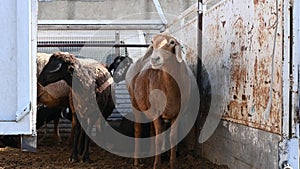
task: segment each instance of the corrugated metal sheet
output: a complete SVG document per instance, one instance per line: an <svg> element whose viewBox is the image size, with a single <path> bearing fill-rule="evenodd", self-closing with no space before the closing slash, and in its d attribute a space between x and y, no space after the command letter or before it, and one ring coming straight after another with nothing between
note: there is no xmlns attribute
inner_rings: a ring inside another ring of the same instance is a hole
<svg viewBox="0 0 300 169"><path fill-rule="evenodd" d="M218 100L212 100L212 102L217 102L221 107L220 111L223 119L267 131L280 134L281 130L282 102L282 29L281 25L275 34L275 25L277 11L279 16L279 24L282 25L282 5L279 1L279 12L275 7L275 0L224 0L206 11L204 14L203 29L203 62L209 74L213 92L221 95ZM270 88L272 76L274 77L272 89L272 101L268 117L268 107ZM274 36L277 36L275 47L274 64L274 74L272 75L272 54L274 47Z"/></svg>

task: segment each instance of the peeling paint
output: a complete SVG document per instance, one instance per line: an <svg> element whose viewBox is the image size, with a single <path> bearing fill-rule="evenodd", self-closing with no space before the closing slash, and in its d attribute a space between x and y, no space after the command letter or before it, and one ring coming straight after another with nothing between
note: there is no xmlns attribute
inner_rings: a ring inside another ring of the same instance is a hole
<svg viewBox="0 0 300 169"><path fill-rule="evenodd" d="M269 99L271 76L272 54L275 31L274 25L275 17L274 13L275 3L271 3L266 0L259 0L229 1L207 11L204 15L203 35L205 36L203 44L203 62L210 73L211 84L216 86L223 83L222 89L214 89L222 91L225 95L223 100L219 100L220 104L224 106L222 112L224 112L223 119L274 133L281 134L282 101L282 79L281 75L282 69L282 35L276 35L277 37L275 54L274 81L272 92L273 99L269 118L266 121L263 114L267 107ZM278 27L278 33L282 32L282 28ZM279 18L280 26L282 21L280 13ZM223 65L217 65L221 61ZM219 74L213 72L223 72Z"/></svg>

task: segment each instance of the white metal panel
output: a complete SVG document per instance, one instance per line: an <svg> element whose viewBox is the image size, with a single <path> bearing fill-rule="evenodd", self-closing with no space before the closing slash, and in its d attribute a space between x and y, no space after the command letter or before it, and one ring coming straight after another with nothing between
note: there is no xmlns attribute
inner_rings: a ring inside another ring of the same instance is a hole
<svg viewBox="0 0 300 169"><path fill-rule="evenodd" d="M239 0L224 0L204 12L203 29L203 62L210 76L210 81L212 85L212 92L219 93L223 99L217 99L218 105L224 106L220 111L223 115L223 119L233 122L275 133L281 133L282 97L282 26L282 2L279 0L279 10L276 10L275 4L276 0L268 1ZM278 30L276 27L276 16L279 16L278 23Z"/></svg>
<svg viewBox="0 0 300 169"><path fill-rule="evenodd" d="M1 27L1 37L0 41L2 48L0 51L0 65L1 63L0 70L1 74L0 93L1 97L6 99L1 99L0 106L1 111L0 116L0 120L14 120L15 116L15 113L17 109L17 97L14 93L17 91L16 86L17 81L16 76L16 51L15 49L17 41L17 35L15 34L16 24L16 11L11 9L16 8L16 1L6 0L7 1L2 1L2 5L0 5L0 21L1 25L6 25ZM14 113L7 113L12 112Z"/></svg>
<svg viewBox="0 0 300 169"><path fill-rule="evenodd" d="M0 38L0 43L2 47L0 63L1 64L0 75L4 81L0 85L0 93L2 100L0 103L0 134L33 134L35 131L35 122L36 86L36 78L35 74L36 70L36 63L35 59L36 51L36 30L36 16L37 4L35 0L27 0L23 1L13 0L6 0L1 1L0 18L3 26L0 29L4 38Z"/></svg>

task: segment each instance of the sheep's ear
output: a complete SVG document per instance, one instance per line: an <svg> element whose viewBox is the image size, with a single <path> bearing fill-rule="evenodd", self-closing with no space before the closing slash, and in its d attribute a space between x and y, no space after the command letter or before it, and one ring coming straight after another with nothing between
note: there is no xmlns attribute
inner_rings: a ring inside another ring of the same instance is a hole
<svg viewBox="0 0 300 169"><path fill-rule="evenodd" d="M62 66L62 63L59 63L55 68L55 69L49 71L49 73L54 73L60 70Z"/></svg>
<svg viewBox="0 0 300 169"><path fill-rule="evenodd" d="M148 58L150 55L151 57L151 55L153 52L153 45L150 45L147 50L144 56L144 59Z"/></svg>
<svg viewBox="0 0 300 169"><path fill-rule="evenodd" d="M176 44L175 49L175 54L178 62L181 63L183 61L182 54L181 45L180 44Z"/></svg>
<svg viewBox="0 0 300 169"><path fill-rule="evenodd" d="M74 66L73 65L69 65L67 68L67 71L71 73L73 73L74 69Z"/></svg>

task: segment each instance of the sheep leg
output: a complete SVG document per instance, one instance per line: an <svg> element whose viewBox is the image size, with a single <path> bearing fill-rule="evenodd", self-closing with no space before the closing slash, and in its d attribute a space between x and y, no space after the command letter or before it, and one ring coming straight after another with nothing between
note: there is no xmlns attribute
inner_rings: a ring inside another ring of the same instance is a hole
<svg viewBox="0 0 300 169"><path fill-rule="evenodd" d="M72 151L70 159L71 162L77 162L78 160L78 142L80 138L81 128L81 127L76 116L73 116L75 121L74 126L74 136L73 140Z"/></svg>
<svg viewBox="0 0 300 169"><path fill-rule="evenodd" d="M134 134L135 138L135 151L134 166L137 167L138 167L139 163L139 158L137 158L140 152L140 144L139 140L141 137L141 123L136 123L134 124L135 136Z"/></svg>
<svg viewBox="0 0 300 169"><path fill-rule="evenodd" d="M161 167L161 157L160 153L162 146L162 141L163 141L161 136L158 135L161 133L161 120L162 119L158 118L153 121L153 122L155 130L155 135L156 133L155 140L155 149L156 153L154 163L154 167L152 168L156 169L160 169Z"/></svg>
<svg viewBox="0 0 300 169"><path fill-rule="evenodd" d="M87 134L85 134L84 140L85 138L84 143L84 149L82 161L86 163L90 163L91 161L89 155L89 146L90 140Z"/></svg>
<svg viewBox="0 0 300 169"><path fill-rule="evenodd" d="M76 122L75 118L77 117L75 117L76 115L75 111L74 114L72 111L72 120L71 125L72 123L71 131L70 135L68 139L68 144L71 145L72 145L74 139L75 129Z"/></svg>
<svg viewBox="0 0 300 169"><path fill-rule="evenodd" d="M41 139L39 140L43 141L46 137L47 131L47 123L45 119L44 124L44 126L43 135Z"/></svg>
<svg viewBox="0 0 300 169"><path fill-rule="evenodd" d="M72 115L72 125L71 132L70 136L68 140L69 145L72 145L74 138L75 131L76 119L76 114L75 109L72 98L72 94L70 91L69 98L69 105Z"/></svg>
<svg viewBox="0 0 300 169"><path fill-rule="evenodd" d="M135 122L134 125L134 132L135 142L134 163L134 167L137 168L138 168L139 164L139 158L138 158L141 151L140 148L140 141L142 129L141 123L139 123ZM141 112L137 111L134 107L132 107L134 116L136 121L140 121L141 117Z"/></svg>
<svg viewBox="0 0 300 169"><path fill-rule="evenodd" d="M89 153L88 155L89 151L88 150L89 140L88 136L85 132L81 126L81 128L80 141L78 144L78 154L80 155L83 162L89 162Z"/></svg>
<svg viewBox="0 0 300 169"><path fill-rule="evenodd" d="M80 131L80 135L78 145L78 154L81 155L83 154L84 150L84 145L86 133L84 132L82 127L81 125Z"/></svg>
<svg viewBox="0 0 300 169"><path fill-rule="evenodd" d="M155 130L153 122L151 122L150 125L150 137L156 136L155 135ZM151 139L150 144L150 150L151 153L152 155L153 151L155 151L155 140L153 139Z"/></svg>
<svg viewBox="0 0 300 169"><path fill-rule="evenodd" d="M59 144L60 143L61 143L62 140L61 139L59 131L59 117L53 120L54 126L54 134L53 132L55 140L57 140Z"/></svg>
<svg viewBox="0 0 300 169"><path fill-rule="evenodd" d="M86 125L88 126L86 131L88 132L86 134L84 130L81 131L84 133L83 151L83 154L82 161L86 163L90 163L91 161L89 155L89 149L90 139L88 135L89 134L91 134L92 129L94 122L91 122L93 123Z"/></svg>
<svg viewBox="0 0 300 169"><path fill-rule="evenodd" d="M177 164L176 157L176 143L178 132L178 123L174 123L176 119L173 119L171 123L170 139L170 143L172 148L171 147L170 162L170 168L172 169L176 169L177 167L176 162Z"/></svg>

